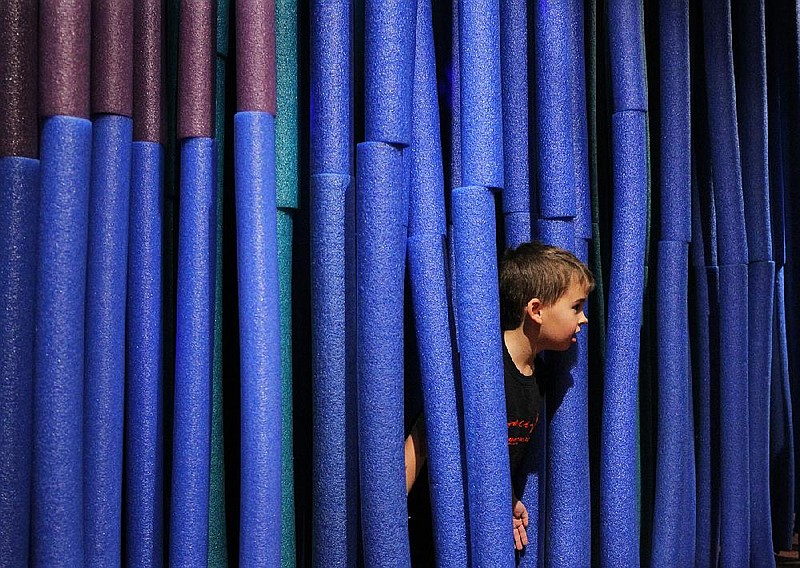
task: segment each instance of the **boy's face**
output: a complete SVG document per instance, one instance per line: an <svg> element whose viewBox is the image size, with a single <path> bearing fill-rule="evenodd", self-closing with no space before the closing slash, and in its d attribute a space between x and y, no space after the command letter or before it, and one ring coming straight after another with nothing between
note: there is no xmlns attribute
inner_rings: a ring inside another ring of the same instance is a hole
<svg viewBox="0 0 800 568"><path fill-rule="evenodd" d="M588 322L583 310L588 293L587 288L574 279L565 293L554 303L548 306L541 307L539 313L541 320L540 326L539 347L544 350L566 351L577 340L575 336L579 331L581 327Z"/></svg>

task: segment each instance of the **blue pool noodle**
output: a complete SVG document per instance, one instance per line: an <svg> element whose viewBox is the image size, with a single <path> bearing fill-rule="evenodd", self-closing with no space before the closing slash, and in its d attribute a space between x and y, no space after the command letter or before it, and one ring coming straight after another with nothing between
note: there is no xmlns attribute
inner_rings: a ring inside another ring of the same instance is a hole
<svg viewBox="0 0 800 568"><path fill-rule="evenodd" d="M520 554L518 566L522 568L542 568L545 564L545 552L547 513L546 501L547 497L547 401L543 398L540 410L540 419L535 429L526 455L522 467L525 477L521 491L517 496L527 508L529 515L529 525L527 529L528 544ZM517 484L519 480L512 480L512 484Z"/></svg>
<svg viewBox="0 0 800 568"><path fill-rule="evenodd" d="M713 173L714 193L718 239L719 266L745 264L748 258L748 249L745 230L744 203L743 197L733 71L730 4L726 2L715 2L703 0L704 45L706 77L706 96L708 103L709 136L713 143L709 146Z"/></svg>
<svg viewBox="0 0 800 568"><path fill-rule="evenodd" d="M609 63L612 95L614 112L629 111L648 111L647 86L645 68L644 23L643 4L634 0L609 0L607 8Z"/></svg>
<svg viewBox="0 0 800 568"><path fill-rule="evenodd" d="M451 114L450 127L450 189L462 186L461 113L461 84L459 26L459 0L451 0L451 55L447 75L450 98L450 110Z"/></svg>
<svg viewBox="0 0 800 568"><path fill-rule="evenodd" d="M124 520L126 541L125 562L132 567L159 566L163 563L163 415L163 378L162 257L164 149L162 145L152 142L137 142L132 143L132 169L130 202L127 300L125 417L126 425L125 458L126 476L126 515Z"/></svg>
<svg viewBox="0 0 800 568"><path fill-rule="evenodd" d="M723 308L719 314L720 329L725 331L720 335L720 408L719 412L720 430L720 457L721 463L719 492L720 512L720 563L725 566L747 566L750 561L750 483L749 452L743 450L749 447L748 340L749 318L737 317L737 313ZM737 305L743 309L748 306L747 285L747 267L743 265L719 266L719 300L722 307Z"/></svg>
<svg viewBox="0 0 800 568"><path fill-rule="evenodd" d="M274 117L267 112L237 112L234 117L234 149L237 225L237 244L240 326L241 396L241 485L239 562L244 565L276 565L280 563L281 525L281 463L277 456L281 456L281 368L276 205Z"/></svg>
<svg viewBox="0 0 800 568"><path fill-rule="evenodd" d="M523 243L531 241L532 237L531 218L529 211L524 211L520 212L512 212L504 214L504 220L505 242L506 247L515 248Z"/></svg>
<svg viewBox="0 0 800 568"><path fill-rule="evenodd" d="M198 137L185 139L181 143L180 225L179 223L174 413L172 486L170 520L169 562L170 566L198 566L207 563L210 474L211 396L214 306L216 201L216 150L214 139Z"/></svg>
<svg viewBox="0 0 800 568"><path fill-rule="evenodd" d="M533 19L535 31L535 58L534 62L535 92L536 162L536 187L539 193L538 218L575 218L577 207L575 183L573 128L571 84L570 47L571 26L570 19L571 9L569 0L559 0L552 3L534 2Z"/></svg>
<svg viewBox="0 0 800 568"><path fill-rule="evenodd" d="M577 236L582 239L592 239L591 193L589 171L589 150L586 81L586 68L584 38L584 8L582 0L570 0L570 40L569 44L570 60L572 117L574 178L576 197L575 227Z"/></svg>
<svg viewBox="0 0 800 568"><path fill-rule="evenodd" d="M23 157L2 157L0 161L0 268L0 360L0 389L4 393L0 403L0 503L0 556L11 565L27 566L29 557L29 543L33 393L34 322L33 318L36 284L37 234L39 202L39 160Z"/></svg>
<svg viewBox="0 0 800 568"><path fill-rule="evenodd" d="M310 158L310 174L330 173L350 175L352 171L353 156L352 73L352 3L348 0L313 0L310 7Z"/></svg>
<svg viewBox="0 0 800 568"><path fill-rule="evenodd" d="M358 463L355 442L356 437L355 376L348 372L348 348L346 310L356 300L347 294L346 213L346 197L354 190L350 176L331 174L312 175L310 189L311 259L311 296L317 309L313 310L311 326L312 374L315 387L312 392L313 448L312 456L313 482L313 506L316 513L313 517L312 560L313 565L347 568L357 562L356 533L357 529Z"/></svg>
<svg viewBox="0 0 800 568"><path fill-rule="evenodd" d="M794 470L794 443L792 427L792 411L786 339L786 322L784 306L784 276L782 267L778 267L776 271L774 305L772 367L770 400L771 408L769 441L771 470L770 485L773 550L788 550L792 548L792 539L794 523Z"/></svg>
<svg viewBox="0 0 800 568"><path fill-rule="evenodd" d="M364 102L365 136L366 140L406 146L411 142L412 89L414 73L414 53L416 22L416 2L412 0L365 0L364 5Z"/></svg>
<svg viewBox="0 0 800 568"><path fill-rule="evenodd" d="M41 138L40 167L39 256L37 268L34 355L33 448L31 531L31 566L83 565L83 469L82 458L84 363L84 325L86 278L86 255L92 124L86 119L55 115L44 121Z"/></svg>
<svg viewBox="0 0 800 568"><path fill-rule="evenodd" d="M455 267L453 277L457 282L455 300L458 316L460 363L464 410L470 528L471 561L473 566L494 568L514 565L512 534L509 527L509 511L511 492L508 458L504 392L496 258L494 197L490 189L479 187L462 187L454 190L452 196L453 240Z"/></svg>
<svg viewBox="0 0 800 568"><path fill-rule="evenodd" d="M658 427L656 461L655 492L651 566L691 566L695 558L695 529L696 505L693 431L691 427L693 406L689 351L688 267L688 243L680 241L660 241L657 252L656 296L658 304L657 332L658 390Z"/></svg>
<svg viewBox="0 0 800 568"><path fill-rule="evenodd" d="M530 213L528 135L528 73L527 4L526 0L510 0L500 3L500 54L502 81L504 184L502 195L502 209L504 213Z"/></svg>
<svg viewBox="0 0 800 568"><path fill-rule="evenodd" d="M423 392L424 415L426 424L431 503L437 566L467 566L467 552L466 515L458 412L445 275L445 244L443 235L422 234L410 236L408 240L408 262L415 324L418 344L425 347L420 350L420 369Z"/></svg>
<svg viewBox="0 0 800 568"><path fill-rule="evenodd" d="M363 142L357 148L356 234L358 294L357 350L358 372L359 462L361 497L361 519L365 564L369 566L410 566L403 454L403 326L397 318L402 317L406 240L404 187L401 150L381 142ZM393 536L387 542L386 533Z"/></svg>
<svg viewBox="0 0 800 568"><path fill-rule="evenodd" d="M409 194L408 235L420 233L444 235L446 230L442 152L436 78L435 55L433 40L432 19L430 0L419 0L417 4L416 27L416 37L411 134L411 149L407 153L409 172Z"/></svg>
<svg viewBox="0 0 800 568"><path fill-rule="evenodd" d="M612 117L612 151L614 196L615 204L612 222L611 276L609 289L606 362L601 440L600 481L600 545L605 554L601 559L602 568L633 566L639 563L639 539L640 535L638 491L639 466L638 443L638 385L630 378L638 376L644 278L645 222L647 199L646 113L639 111L616 112Z"/></svg>
<svg viewBox="0 0 800 568"><path fill-rule="evenodd" d="M119 565L121 561L121 540L125 357L125 328L129 205L131 169L131 151L133 122L131 118L109 114L96 117L93 123L93 140L89 208L86 293L84 417L84 550L86 564L109 566Z"/></svg>
<svg viewBox="0 0 800 568"><path fill-rule="evenodd" d="M675 0L659 3L660 71L661 147L660 168L661 188L660 192L661 222L660 238L665 241L678 241L689 242L691 238L691 218L686 206L691 200L691 129L689 55L689 13L688 0Z"/></svg>
<svg viewBox="0 0 800 568"><path fill-rule="evenodd" d="M479 186L493 188L502 188L504 184L502 113L499 24L499 0L464 0L459 5L459 13L460 116L461 180L462 186Z"/></svg>

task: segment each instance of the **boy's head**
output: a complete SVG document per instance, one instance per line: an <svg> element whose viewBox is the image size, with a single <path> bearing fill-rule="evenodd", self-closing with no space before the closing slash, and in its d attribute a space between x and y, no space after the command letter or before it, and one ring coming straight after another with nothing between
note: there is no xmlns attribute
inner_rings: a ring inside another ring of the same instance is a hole
<svg viewBox="0 0 800 568"><path fill-rule="evenodd" d="M594 289L595 281L587 266L567 250L535 242L522 244L514 249L508 249L501 260L499 272L501 323L503 330L515 329L524 323L527 311L532 311L531 317L542 316L541 309L551 309L559 303L565 303L565 309L579 308L580 316L584 320L579 322L578 327L586 322L582 312L583 304L572 306L577 301L584 298Z"/></svg>

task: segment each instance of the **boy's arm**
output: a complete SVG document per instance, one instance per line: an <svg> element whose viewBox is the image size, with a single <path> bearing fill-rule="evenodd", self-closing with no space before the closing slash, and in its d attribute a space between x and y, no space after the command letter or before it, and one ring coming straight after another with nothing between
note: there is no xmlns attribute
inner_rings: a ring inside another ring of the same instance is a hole
<svg viewBox="0 0 800 568"><path fill-rule="evenodd" d="M405 455L405 467L406 489L408 495L419 474L427 456L427 442L425 434L424 419L421 413L405 441L404 451Z"/></svg>

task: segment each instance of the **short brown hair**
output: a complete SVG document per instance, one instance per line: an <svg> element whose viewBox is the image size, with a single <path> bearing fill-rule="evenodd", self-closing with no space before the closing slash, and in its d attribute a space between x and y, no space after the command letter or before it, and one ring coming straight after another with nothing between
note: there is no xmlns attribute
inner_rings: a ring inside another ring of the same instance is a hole
<svg viewBox="0 0 800 568"><path fill-rule="evenodd" d="M554 304L568 289L574 277L590 291L594 289L595 281L588 267L570 252L564 249L535 242L521 244L516 248L506 250L500 262L499 278L501 325L504 330L513 329L520 325L524 308L532 298L538 298L544 306Z"/></svg>

